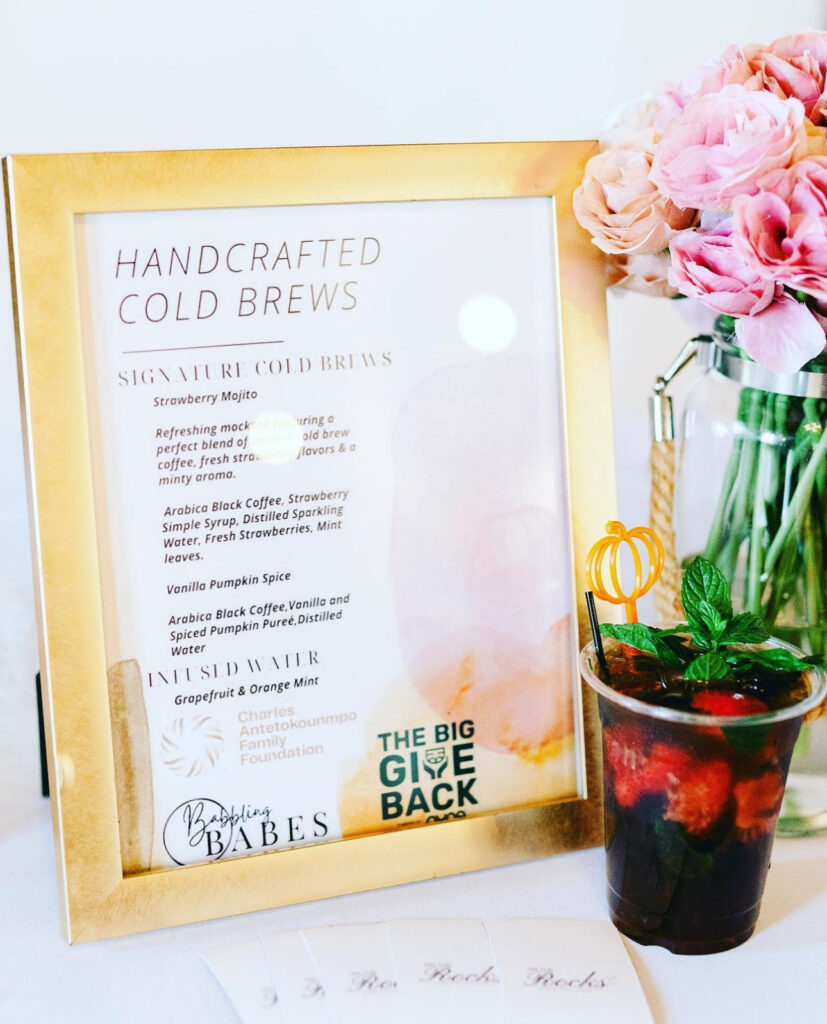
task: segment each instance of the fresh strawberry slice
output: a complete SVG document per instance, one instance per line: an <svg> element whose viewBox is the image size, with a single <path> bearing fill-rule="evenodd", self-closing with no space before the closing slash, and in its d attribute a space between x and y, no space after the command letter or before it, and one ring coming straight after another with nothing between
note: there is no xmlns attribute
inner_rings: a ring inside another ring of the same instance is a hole
<svg viewBox="0 0 827 1024"><path fill-rule="evenodd" d="M640 775L631 772L627 774L620 774L615 777L614 786L614 790L615 798L620 806L626 808L632 808L645 791L641 785L643 780Z"/></svg>
<svg viewBox="0 0 827 1024"><path fill-rule="evenodd" d="M680 783L692 766L693 758L690 752L682 748L664 743L658 743L653 745L648 763L646 767L647 787L649 791L665 790Z"/></svg>
<svg viewBox="0 0 827 1024"><path fill-rule="evenodd" d="M692 708L713 715L733 717L762 713L768 711L768 705L756 697L740 693L703 690L693 696L691 703Z"/></svg>
<svg viewBox="0 0 827 1024"><path fill-rule="evenodd" d="M732 774L728 764L720 759L695 763L678 784L667 789L667 808L664 818L681 823L689 833L700 836L708 832L720 817L730 797L732 780Z"/></svg>
<svg viewBox="0 0 827 1024"><path fill-rule="evenodd" d="M647 758L645 753L646 735L643 729L635 724L625 724L615 725L604 730L604 747L607 761L615 771L639 771L645 763Z"/></svg>
<svg viewBox="0 0 827 1024"><path fill-rule="evenodd" d="M734 791L736 806L736 827L754 838L763 833L771 833L780 809L784 791L784 781L778 772L770 770L756 778L745 779L735 784Z"/></svg>

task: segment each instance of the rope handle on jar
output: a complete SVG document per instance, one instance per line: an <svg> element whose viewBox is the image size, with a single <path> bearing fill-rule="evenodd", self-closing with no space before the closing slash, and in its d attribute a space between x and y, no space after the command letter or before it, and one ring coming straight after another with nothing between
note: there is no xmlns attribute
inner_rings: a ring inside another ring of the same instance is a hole
<svg viewBox="0 0 827 1024"><path fill-rule="evenodd" d="M674 435L674 419L672 398L665 393L670 382L697 354L700 338L688 342L663 374L656 378L649 404L652 435L650 458L650 527L662 540L664 551L664 567L659 581L653 592L657 615L661 621L681 620L684 616L680 597L681 573L677 560L674 521L674 503L677 454Z"/></svg>

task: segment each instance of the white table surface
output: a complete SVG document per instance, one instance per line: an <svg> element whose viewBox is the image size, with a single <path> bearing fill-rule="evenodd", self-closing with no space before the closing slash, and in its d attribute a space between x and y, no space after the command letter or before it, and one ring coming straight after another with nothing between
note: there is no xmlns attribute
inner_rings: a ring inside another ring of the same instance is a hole
<svg viewBox="0 0 827 1024"><path fill-rule="evenodd" d="M27 1024L50 1021L62 1024L168 1024L230 1024L238 1018L198 954L207 948L251 938L259 931L416 917L546 916L568 918L606 918L602 849L591 849L537 862L312 903L284 909L91 944L67 946L59 931L54 855L48 809L44 801L10 828L0 827L0 1023ZM703 957L679 957L657 948L626 943L658 1024L745 1024L821 1022L827 1019L827 838L777 841L757 932L747 944L729 952Z"/></svg>

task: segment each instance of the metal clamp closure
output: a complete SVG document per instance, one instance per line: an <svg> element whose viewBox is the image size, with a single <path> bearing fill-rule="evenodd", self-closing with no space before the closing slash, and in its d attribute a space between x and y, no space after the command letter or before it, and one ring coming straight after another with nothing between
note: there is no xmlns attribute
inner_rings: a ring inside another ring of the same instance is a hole
<svg viewBox="0 0 827 1024"><path fill-rule="evenodd" d="M674 418L672 398L664 393L673 378L699 353L699 347L709 340L700 335L686 343L664 373L655 380L649 402L650 406L650 420L653 442L674 441Z"/></svg>

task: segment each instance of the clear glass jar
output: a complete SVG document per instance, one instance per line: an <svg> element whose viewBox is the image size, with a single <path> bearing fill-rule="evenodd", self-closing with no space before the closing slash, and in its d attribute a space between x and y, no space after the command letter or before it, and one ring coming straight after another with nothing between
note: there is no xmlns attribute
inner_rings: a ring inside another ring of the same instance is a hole
<svg viewBox="0 0 827 1024"><path fill-rule="evenodd" d="M827 655L827 374L820 360L795 375L779 376L749 360L730 340L720 337L698 341L698 361L704 370L687 395L678 447L674 521L679 564L700 553L717 564L730 581L735 609L753 611L764 619L771 634L824 659ZM804 731L794 760L787 804L779 829L789 833L827 829L827 723L823 720ZM809 776L798 783L800 773Z"/></svg>

